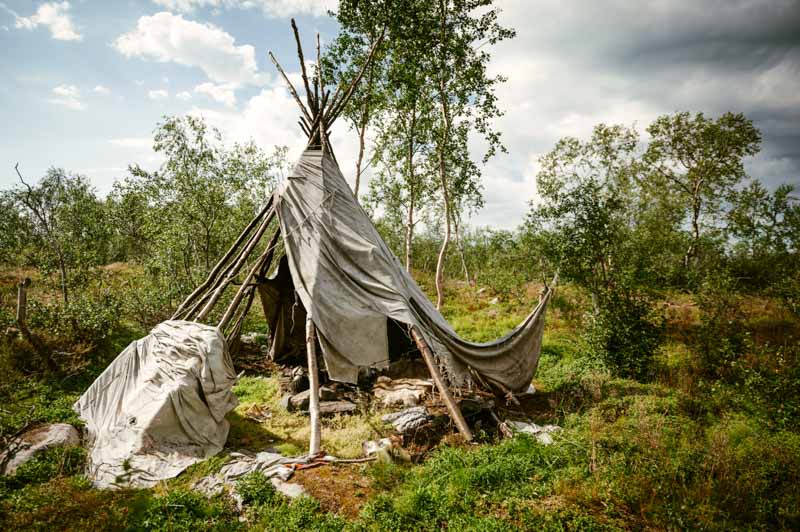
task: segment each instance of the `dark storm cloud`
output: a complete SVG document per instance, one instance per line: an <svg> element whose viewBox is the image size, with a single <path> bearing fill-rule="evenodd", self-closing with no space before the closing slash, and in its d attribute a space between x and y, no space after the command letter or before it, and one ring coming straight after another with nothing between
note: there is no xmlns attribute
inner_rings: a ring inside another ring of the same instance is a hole
<svg viewBox="0 0 800 532"><path fill-rule="evenodd" d="M506 75L510 80L497 92L507 115L498 123L511 154L494 160L486 170L487 207L476 222L510 225L509 219L520 220L526 209L525 201L535 196L534 176L539 155L551 149L559 137L567 135L586 137L597 122L635 124L641 132L658 115L686 110L716 116L727 111L742 112L756 123L763 135L762 153L746 163L749 172L772 187L782 182L800 183L800 1L774 0L727 0L723 1L651 0L599 2L583 1L501 1L501 22L518 30L517 39L499 44L493 51L493 71Z"/></svg>

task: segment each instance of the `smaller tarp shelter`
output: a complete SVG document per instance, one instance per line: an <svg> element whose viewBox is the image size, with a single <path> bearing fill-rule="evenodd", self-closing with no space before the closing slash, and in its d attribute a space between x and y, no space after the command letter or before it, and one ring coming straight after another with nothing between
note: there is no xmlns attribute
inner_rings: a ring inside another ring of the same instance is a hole
<svg viewBox="0 0 800 532"><path fill-rule="evenodd" d="M86 423L89 444L88 475L97 487L133 486L145 487L175 476L190 465L214 455L223 449L230 425L224 416L238 404L231 390L236 378L224 337L216 327L185 321L166 321L156 326L149 335L130 344L95 381L74 405L74 409Z"/></svg>

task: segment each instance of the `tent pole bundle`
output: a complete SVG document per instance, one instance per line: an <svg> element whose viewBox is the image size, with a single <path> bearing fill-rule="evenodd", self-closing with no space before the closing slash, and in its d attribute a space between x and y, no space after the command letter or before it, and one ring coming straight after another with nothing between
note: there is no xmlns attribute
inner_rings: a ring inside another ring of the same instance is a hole
<svg viewBox="0 0 800 532"><path fill-rule="evenodd" d="M237 346L244 321L257 289L272 335L271 353L292 356L305 352L310 381L311 455L319 454L321 448L319 410L319 356L331 380L356 383L359 369L370 367L386 367L389 362L389 323L404 326L424 361L453 422L466 441L474 439L451 391L474 382L487 389L517 392L528 388L539 361L546 308L554 288L546 286L539 304L515 330L499 340L478 345L461 339L433 306L411 276L401 266L359 204L340 171L330 143L330 129L346 107L385 36L385 27L356 75L348 82L337 83L335 89L327 89L318 34L316 38L316 69L309 76L296 22L292 22L305 98L301 96L272 52L268 54L302 113L298 123L309 142L289 179L272 195L198 287L177 307L172 320L208 321L231 284L239 287L220 313L217 328L224 333L231 350ZM306 317L305 331L295 330L294 313L299 303ZM283 255L274 261L278 244L282 244Z"/></svg>

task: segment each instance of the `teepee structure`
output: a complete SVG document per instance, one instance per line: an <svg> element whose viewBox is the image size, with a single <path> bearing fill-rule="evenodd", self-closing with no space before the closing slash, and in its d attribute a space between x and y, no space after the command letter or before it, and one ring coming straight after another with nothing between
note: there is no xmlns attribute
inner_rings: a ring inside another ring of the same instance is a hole
<svg viewBox="0 0 800 532"><path fill-rule="evenodd" d="M472 385L504 393L527 390L538 364L547 305L553 290L547 287L535 309L516 329L493 343L472 343L459 338L384 242L368 216L360 206L339 169L329 138L330 128L346 106L381 40L376 43L360 72L349 84L340 84L331 95L319 68L309 79L297 28L292 20L305 92L305 103L271 52L271 58L301 111L299 124L309 143L289 175L210 272L206 280L185 299L173 315L173 320L207 321L228 287L239 285L217 323L230 345L236 344L245 317L257 292L271 329L272 355L276 358L306 350L311 384L312 453L319 451L319 425L315 405L318 400L317 347L330 380L356 383L360 369L387 367L393 354L401 352L422 356L457 428L467 440L473 438L451 392ZM305 335L295 324L305 316ZM317 36L317 65L321 56Z"/></svg>

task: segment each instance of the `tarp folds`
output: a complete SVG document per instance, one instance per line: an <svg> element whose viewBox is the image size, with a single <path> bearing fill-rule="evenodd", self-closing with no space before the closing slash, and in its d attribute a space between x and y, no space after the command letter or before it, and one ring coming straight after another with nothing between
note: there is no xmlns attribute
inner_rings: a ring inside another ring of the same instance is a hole
<svg viewBox="0 0 800 532"><path fill-rule="evenodd" d="M310 313L318 330L320 343L329 375L334 380L356 383L359 367L384 368L388 363L387 318L417 327L433 350L451 384L462 385L469 379L471 369L485 381L513 391L527 390L538 364L547 301L552 293L547 292L538 306L518 328L496 342L477 344L460 339L388 248L369 218L355 199L333 158L320 150L308 149L303 154L290 176L276 192L274 199L279 218L293 284L306 311Z"/></svg>
<svg viewBox="0 0 800 532"><path fill-rule="evenodd" d="M129 486L146 487L175 476L192 464L218 453L225 444L230 426L224 416L238 404L232 390L236 377L224 337L216 327L185 321L166 321L156 326L149 335L130 344L96 380L74 405L74 409L86 423L90 447L88 475L97 487Z"/></svg>

